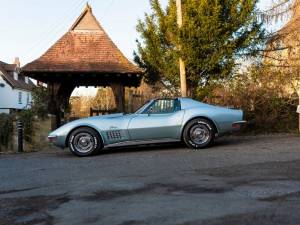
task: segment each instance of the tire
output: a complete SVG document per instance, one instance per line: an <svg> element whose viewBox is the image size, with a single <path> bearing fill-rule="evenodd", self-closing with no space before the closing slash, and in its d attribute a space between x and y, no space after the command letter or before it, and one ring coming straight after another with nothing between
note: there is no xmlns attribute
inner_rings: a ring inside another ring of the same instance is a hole
<svg viewBox="0 0 300 225"><path fill-rule="evenodd" d="M73 154L77 156L82 157L88 156L96 154L103 148L103 144L100 135L94 130L90 128L86 127L87 128L79 128L75 130L71 133L69 138L68 141L68 145L70 150Z"/></svg>
<svg viewBox="0 0 300 225"><path fill-rule="evenodd" d="M201 149L206 148L210 146L214 143L215 135L216 132L212 123L209 121L205 119L197 118L199 119L194 119L188 123L184 129L183 134L183 139L186 145L190 148L197 149Z"/></svg>

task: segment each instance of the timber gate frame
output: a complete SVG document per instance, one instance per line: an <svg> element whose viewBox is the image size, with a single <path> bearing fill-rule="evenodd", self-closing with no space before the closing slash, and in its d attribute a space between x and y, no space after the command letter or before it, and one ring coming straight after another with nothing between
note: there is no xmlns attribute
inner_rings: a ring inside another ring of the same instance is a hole
<svg viewBox="0 0 300 225"><path fill-rule="evenodd" d="M56 127L60 126L64 110L68 104L71 95L74 89L79 86L94 86L111 87L114 94L117 110L121 113L125 108L125 87L139 87L141 80L143 71L130 62L121 52L109 37L95 17L92 12L92 8L87 4L85 9L66 34L61 38L39 58L32 62L24 66L21 70L23 74L46 84L49 92L49 97L48 107L49 113L56 116Z"/></svg>

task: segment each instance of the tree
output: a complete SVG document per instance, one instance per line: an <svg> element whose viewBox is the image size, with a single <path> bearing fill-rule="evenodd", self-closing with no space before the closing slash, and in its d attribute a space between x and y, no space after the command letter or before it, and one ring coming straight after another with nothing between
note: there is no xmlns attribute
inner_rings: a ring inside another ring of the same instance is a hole
<svg viewBox="0 0 300 225"><path fill-rule="evenodd" d="M114 95L112 89L110 88L98 88L97 94L96 95L93 99L93 106L97 108L98 109L105 110L114 109L115 107Z"/></svg>
<svg viewBox="0 0 300 225"><path fill-rule="evenodd" d="M33 100L32 105L32 109L33 113L42 119L45 119L47 116L48 112L48 108L47 103L49 99L49 94L46 88L41 86L36 86L32 91L32 98Z"/></svg>
<svg viewBox="0 0 300 225"><path fill-rule="evenodd" d="M259 21L256 7L258 0L187 0L183 1L183 9L184 21L181 29L178 28L176 21L176 0L170 0L166 9L167 10L163 10L158 0L150 0L152 10L152 14L145 14L145 19L138 22L137 29L142 39L137 41L138 50L134 53L136 63L146 71L145 78L147 82L154 83L159 81L172 86L178 86L179 79L178 59L180 55L184 60L187 68L187 77L190 90L195 91L195 87L201 87L209 85L213 81L219 80L230 77L234 68L237 64L237 58L244 56L253 56L257 51L264 37L264 29Z"/></svg>
<svg viewBox="0 0 300 225"><path fill-rule="evenodd" d="M285 83L281 84L284 86L287 93L296 93L299 98L299 105L300 103L300 61L299 57L300 49L300 37L299 33L300 29L299 23L300 15L300 0L282 0L278 2L268 11L275 19L279 16L288 15L290 18L283 28L276 32L270 40L268 41L267 48L265 55L264 63L272 69L272 73L282 74L284 75ZM299 131L300 129L300 113L299 115Z"/></svg>

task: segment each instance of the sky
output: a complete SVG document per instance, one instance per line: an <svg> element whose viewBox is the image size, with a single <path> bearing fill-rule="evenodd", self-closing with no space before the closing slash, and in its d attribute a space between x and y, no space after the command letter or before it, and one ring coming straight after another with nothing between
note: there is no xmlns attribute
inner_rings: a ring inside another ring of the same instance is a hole
<svg viewBox="0 0 300 225"><path fill-rule="evenodd" d="M113 41L117 45L127 58L132 60L133 56L133 52L136 48L136 44L135 40L139 37L136 31L136 26L138 19L143 19L145 12L150 12L149 0L54 0L0 0L0 60L8 63L12 63L15 57L19 57L22 65L31 62L40 56L60 38L65 33L66 33L85 7L87 1L89 2L93 9L94 14ZM259 6L262 10L270 7L272 0L261 0ZM165 7L169 0L160 0L161 4ZM83 89L74 91L78 94L84 94L85 91ZM94 94L95 90L86 92Z"/></svg>

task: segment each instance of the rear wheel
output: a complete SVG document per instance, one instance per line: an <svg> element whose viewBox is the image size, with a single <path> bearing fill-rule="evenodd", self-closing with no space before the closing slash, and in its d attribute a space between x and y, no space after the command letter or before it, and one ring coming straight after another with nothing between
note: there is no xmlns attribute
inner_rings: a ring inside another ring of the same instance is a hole
<svg viewBox="0 0 300 225"><path fill-rule="evenodd" d="M215 130L211 122L207 120L199 118L200 119L195 119L189 122L186 126L183 133L183 139L187 146L194 149L202 149L208 147L213 144L215 136Z"/></svg>
<svg viewBox="0 0 300 225"><path fill-rule="evenodd" d="M87 128L79 128L73 131L70 136L68 141L69 147L72 153L76 155L81 157L88 156L98 153L103 147L103 145L99 134L94 130L90 128L86 127Z"/></svg>

